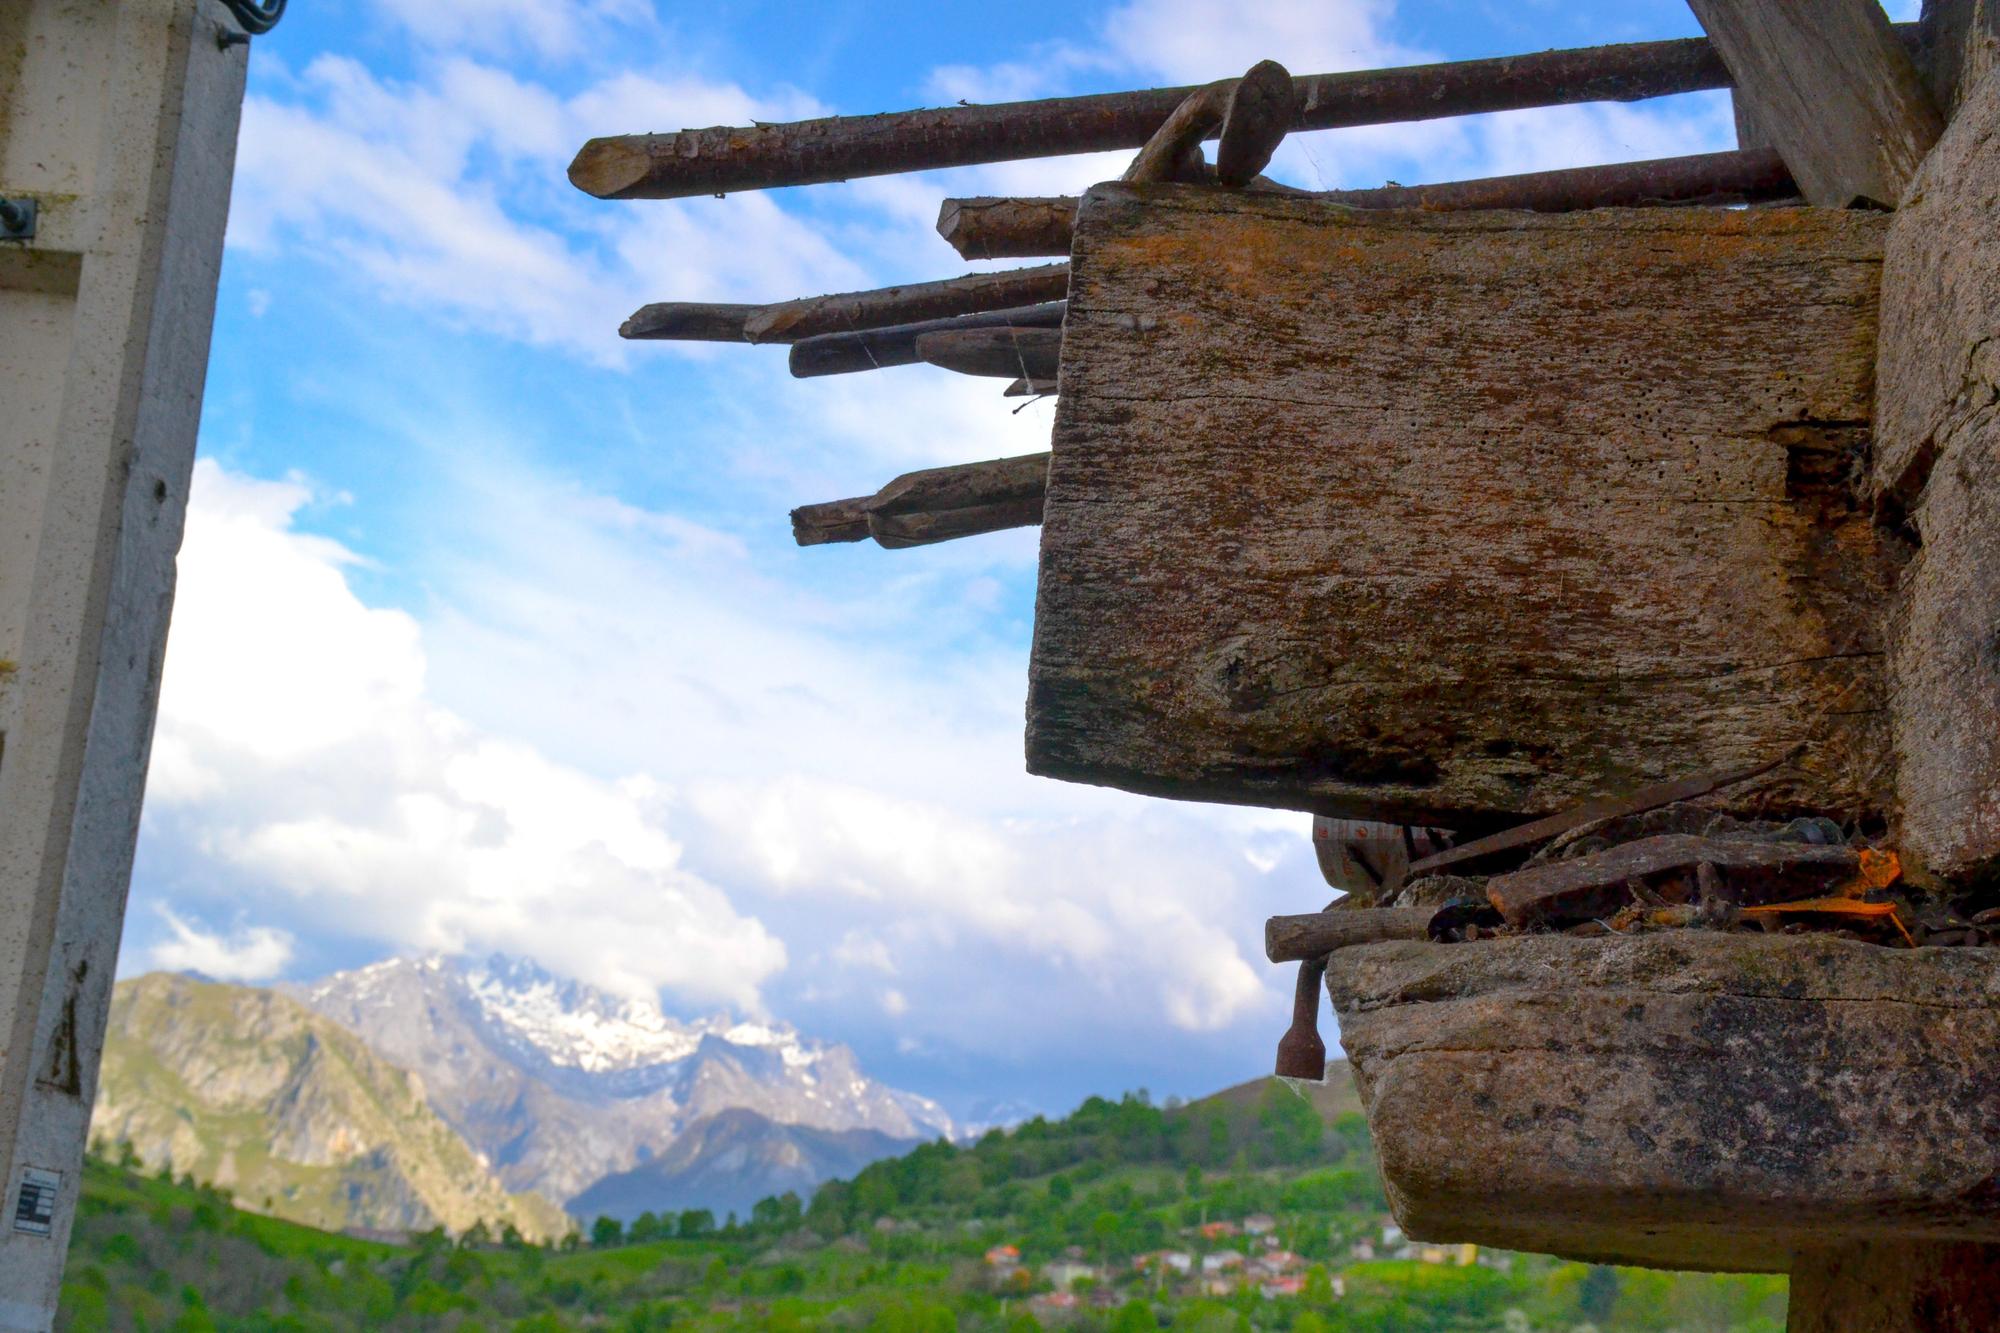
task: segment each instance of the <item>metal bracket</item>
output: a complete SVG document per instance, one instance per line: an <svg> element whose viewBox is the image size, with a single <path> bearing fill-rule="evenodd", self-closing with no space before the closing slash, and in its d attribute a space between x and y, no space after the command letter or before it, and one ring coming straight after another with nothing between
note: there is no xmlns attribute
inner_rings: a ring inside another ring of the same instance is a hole
<svg viewBox="0 0 2000 1333"><path fill-rule="evenodd" d="M0 240L31 240L36 235L38 216L38 201L31 198L14 198L0 197Z"/></svg>

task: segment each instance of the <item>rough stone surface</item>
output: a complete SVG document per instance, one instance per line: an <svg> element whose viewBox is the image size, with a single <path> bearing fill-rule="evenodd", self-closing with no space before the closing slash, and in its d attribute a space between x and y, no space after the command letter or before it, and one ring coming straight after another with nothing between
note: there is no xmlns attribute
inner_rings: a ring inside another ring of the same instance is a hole
<svg viewBox="0 0 2000 1333"><path fill-rule="evenodd" d="M1810 740L1797 760L1731 793L1739 807L1859 816L1887 807L1890 763L1881 698L1881 613L1902 555L1848 500L1843 469L1869 434L1882 217L1817 209L1611 209L1571 215L1357 211L1297 197L1116 184L1093 189L1080 210L1043 540L1026 743L1032 772L1169 796L1305 808L1343 817L1471 828L1694 772L1759 763Z"/></svg>
<svg viewBox="0 0 2000 1333"><path fill-rule="evenodd" d="M1890 231L1884 268L1878 435L1872 478L1889 511L1905 513L1923 543L1906 570L1891 637L1890 675L1903 842L1919 860L1943 874L1972 874L2000 858L2000 597L2000 381L2000 72L1981 79L1920 171Z"/></svg>
<svg viewBox="0 0 2000 1333"><path fill-rule="evenodd" d="M1455 945L1397 942L1346 949L1332 955L1326 977L1377 1145L1392 1207L1410 1236L1438 1242L1474 1242L1607 1261L1728 1270L1787 1270L1796 1251L1861 1242L2000 1241L2000 1082L2000 950L1885 949L1823 935L1775 936L1678 931L1633 938L1538 936Z"/></svg>

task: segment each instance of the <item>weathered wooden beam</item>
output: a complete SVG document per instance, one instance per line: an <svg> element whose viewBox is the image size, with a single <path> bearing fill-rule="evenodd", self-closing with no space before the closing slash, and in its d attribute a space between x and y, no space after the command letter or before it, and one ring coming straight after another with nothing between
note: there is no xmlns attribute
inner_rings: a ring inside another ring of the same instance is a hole
<svg viewBox="0 0 2000 1333"><path fill-rule="evenodd" d="M926 109L867 116L840 116L799 122L593 138L568 168L576 187L603 198L669 198L829 182L860 177L1018 159L1139 148L1195 88L1180 87L1032 101ZM1300 130L1326 129L1603 100L1623 101L1728 86L1728 73L1704 40L1678 39L1380 70L1304 76L1296 80Z"/></svg>
<svg viewBox="0 0 2000 1333"><path fill-rule="evenodd" d="M1917 59L1933 101L1949 120L1988 72L2000 66L2000 0L1925 0L1918 26L1920 38Z"/></svg>
<svg viewBox="0 0 2000 1333"><path fill-rule="evenodd" d="M1860 201L1893 208L1943 125L1906 47L1897 39L1878 0L1688 0L1731 73L1736 86L1750 93L1760 128L1781 153L1810 203L1843 208Z"/></svg>
<svg viewBox="0 0 2000 1333"><path fill-rule="evenodd" d="M1524 174L1421 186L1314 192L1300 196L1355 208L1444 210L1513 209L1553 212L1651 204L1734 204L1792 197L1798 190L1778 153L1765 148ZM1068 254L1077 201L1074 197L945 199L937 230L964 258L979 259Z"/></svg>
<svg viewBox="0 0 2000 1333"><path fill-rule="evenodd" d="M2000 72L1990 72L1969 93L1921 171L1890 229L1884 266L1873 483L1881 510L1918 540L1895 610L1890 673L1903 846L1934 872L1970 877L2000 863L2000 643L1994 590L2000 587L2000 235L1992 202L2000 192Z"/></svg>
<svg viewBox="0 0 2000 1333"><path fill-rule="evenodd" d="M1308 914L1272 916L1267 920L1265 938L1267 958L1274 963L1294 962L1321 957L1337 949L1390 940L1423 940L1436 909L1427 908L1348 908Z"/></svg>
<svg viewBox="0 0 2000 1333"><path fill-rule="evenodd" d="M1056 302L854 332L817 335L792 344L789 360L791 374L800 378L859 372L918 363L916 340L925 334L976 329L1017 328L1049 329L1062 325L1065 303Z"/></svg>
<svg viewBox="0 0 2000 1333"><path fill-rule="evenodd" d="M1161 795L1285 807L1382 822L1479 829L1695 770L1747 767L1806 746L1760 780L1730 790L1726 807L1879 818L1891 803L1881 615L1901 574L1902 553L1820 463L1867 444L1884 215L1837 210L1609 209L1562 215L1354 210L1310 198L1172 186L1096 186L1080 210L1042 544L1026 741L1031 772ZM1248 247L1256 264L1216 263Z"/></svg>
<svg viewBox="0 0 2000 1333"><path fill-rule="evenodd" d="M1056 379L1059 366L1062 333L1057 329L998 328L949 330L920 335L916 341L917 358L923 362L968 375L1004 378L1023 378L1041 381Z"/></svg>
<svg viewBox="0 0 2000 1333"><path fill-rule="evenodd" d="M875 539L882 546L894 549L1039 523L1050 454L1044 453L922 470L897 477L872 496L802 506L791 513L796 542L801 546Z"/></svg>
<svg viewBox="0 0 2000 1333"><path fill-rule="evenodd" d="M937 281L822 296L768 304L653 303L640 308L620 328L622 338L789 343L824 334L852 332L1058 301L1067 293L1067 265L1051 264L1025 269L976 273Z"/></svg>

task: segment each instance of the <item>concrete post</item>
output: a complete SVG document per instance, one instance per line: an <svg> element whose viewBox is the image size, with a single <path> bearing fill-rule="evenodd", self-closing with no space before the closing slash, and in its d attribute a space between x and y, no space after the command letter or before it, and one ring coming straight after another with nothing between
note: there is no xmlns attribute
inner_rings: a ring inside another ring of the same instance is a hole
<svg viewBox="0 0 2000 1333"><path fill-rule="evenodd" d="M248 48L222 42L236 28L219 0L8 0L0 5L0 199L32 199L39 209L32 238L0 240L0 1160L6 1172L0 1204L0 1331L49 1329L73 1214L129 879L205 371Z"/></svg>

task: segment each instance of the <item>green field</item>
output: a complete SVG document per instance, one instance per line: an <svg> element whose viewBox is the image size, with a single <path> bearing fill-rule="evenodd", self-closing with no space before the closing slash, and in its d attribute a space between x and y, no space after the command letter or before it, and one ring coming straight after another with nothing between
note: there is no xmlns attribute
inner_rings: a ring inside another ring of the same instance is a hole
<svg viewBox="0 0 2000 1333"><path fill-rule="evenodd" d="M1364 1124L1338 1086L1313 1105L1273 1084L1254 1084L1180 1108L1094 1098L1061 1122L1033 1121L964 1149L935 1143L822 1188L807 1207L791 1196L762 1202L751 1219L718 1223L704 1212L638 1220L629 1236L610 1223L551 1247L430 1233L401 1245L372 1243L236 1210L223 1194L99 1160L88 1164L58 1328L177 1330L849 1330L1292 1330L1564 1330L1776 1333L1784 1327L1785 1280L1595 1268L1541 1257L1408 1248L1391 1236Z"/></svg>

